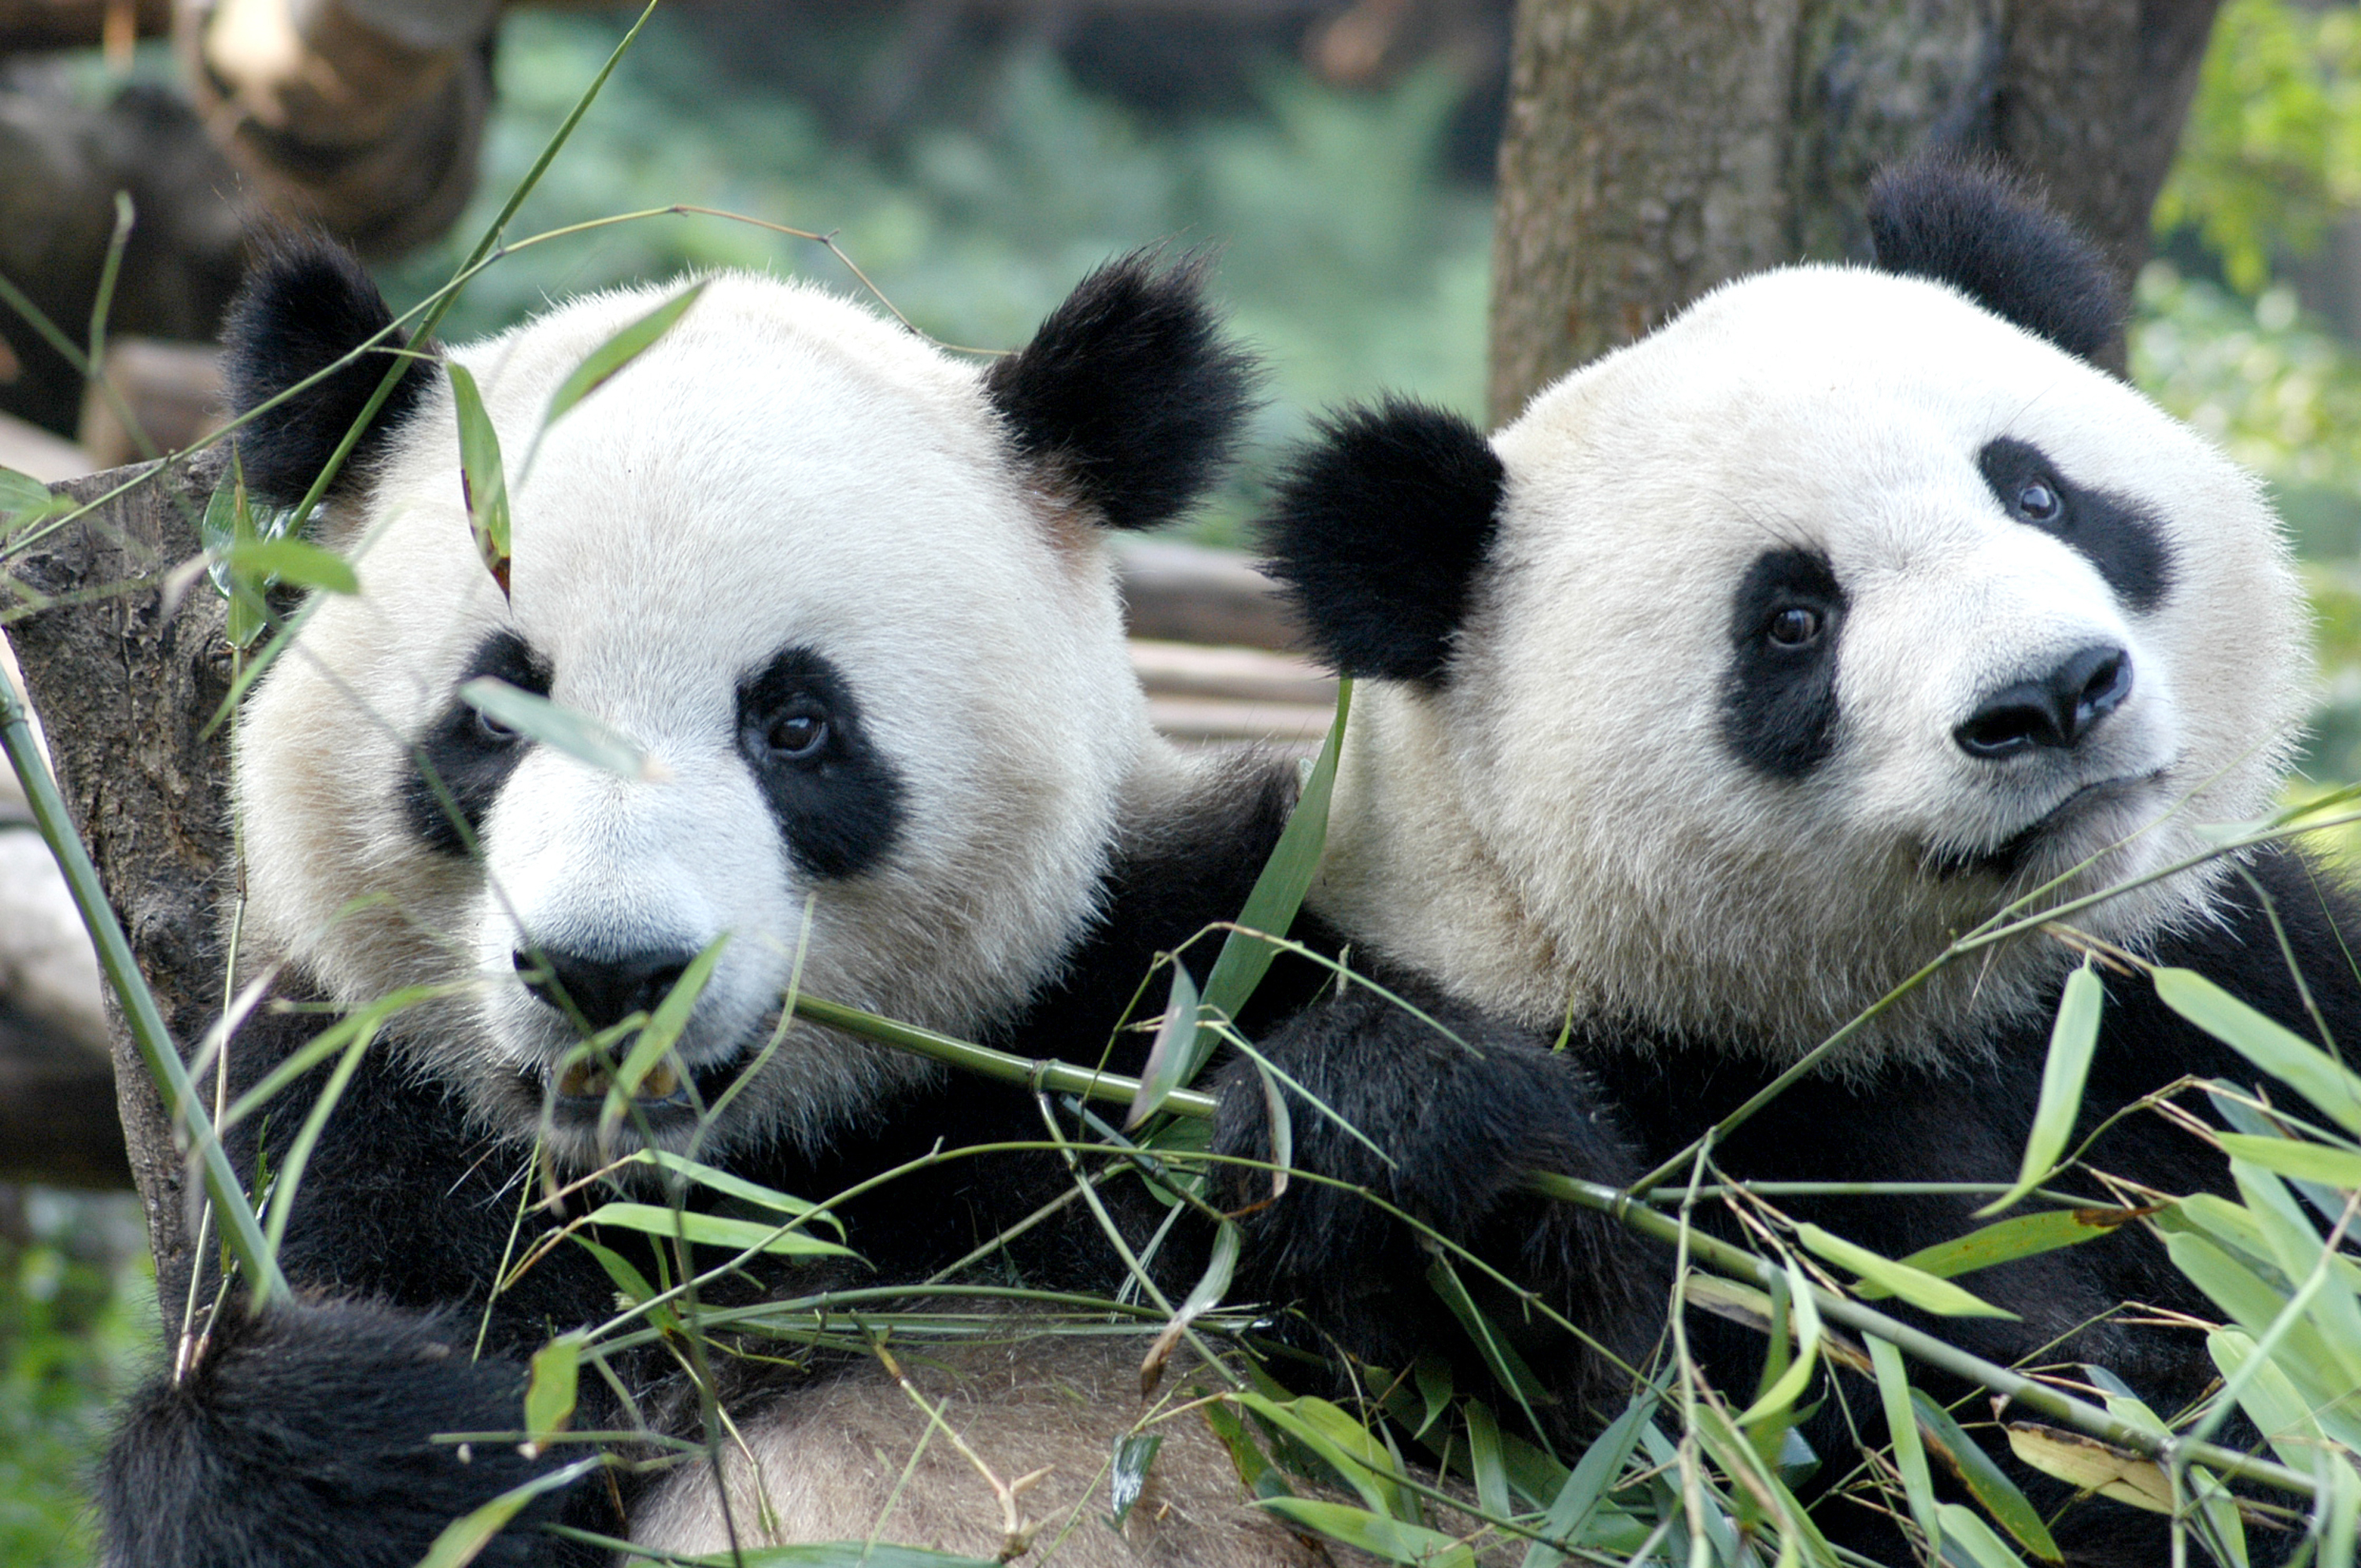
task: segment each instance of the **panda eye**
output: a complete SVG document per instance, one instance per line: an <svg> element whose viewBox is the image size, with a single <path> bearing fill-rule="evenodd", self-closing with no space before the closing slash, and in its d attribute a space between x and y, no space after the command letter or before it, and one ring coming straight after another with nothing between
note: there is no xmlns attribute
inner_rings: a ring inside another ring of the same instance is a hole
<svg viewBox="0 0 2361 1568"><path fill-rule="evenodd" d="M1766 634L1772 645L1788 649L1803 648L1817 640L1823 628L1823 618L1820 611L1803 606L1789 606L1773 613L1766 626Z"/></svg>
<svg viewBox="0 0 2361 1568"><path fill-rule="evenodd" d="M2015 501L2016 510L2026 520L2038 523L2055 521L2062 512L2062 501L2053 488L2042 480L2035 479L2026 482L2017 491Z"/></svg>
<svg viewBox="0 0 2361 1568"><path fill-rule="evenodd" d="M786 761L805 761L816 756L828 742L829 728L825 715L810 707L797 707L773 718L764 735L765 745L773 752Z"/></svg>
<svg viewBox="0 0 2361 1568"><path fill-rule="evenodd" d="M475 726L478 738L489 745L504 746L513 742L521 738L521 732L480 707L475 710Z"/></svg>

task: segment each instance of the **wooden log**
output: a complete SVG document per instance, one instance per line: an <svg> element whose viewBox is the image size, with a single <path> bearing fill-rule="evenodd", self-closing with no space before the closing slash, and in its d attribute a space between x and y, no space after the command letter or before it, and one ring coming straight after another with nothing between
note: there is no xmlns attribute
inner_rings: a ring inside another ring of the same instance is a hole
<svg viewBox="0 0 2361 1568"><path fill-rule="evenodd" d="M1257 703L1328 707L1335 702L1336 684L1334 677L1301 657L1250 648L1206 646L1136 639L1130 645L1134 668L1150 696L1219 698Z"/></svg>
<svg viewBox="0 0 2361 1568"><path fill-rule="evenodd" d="M1273 584L1242 554L1161 540L1126 540L1121 550L1121 577L1130 631L1134 637L1173 641L1283 649L1297 645L1301 637Z"/></svg>
<svg viewBox="0 0 2361 1568"><path fill-rule="evenodd" d="M96 467L113 467L192 446L224 422L225 407L218 349L212 345L132 336L108 344L102 375L112 399L94 385L86 389L77 443ZM124 424L118 402L137 424L137 433Z"/></svg>

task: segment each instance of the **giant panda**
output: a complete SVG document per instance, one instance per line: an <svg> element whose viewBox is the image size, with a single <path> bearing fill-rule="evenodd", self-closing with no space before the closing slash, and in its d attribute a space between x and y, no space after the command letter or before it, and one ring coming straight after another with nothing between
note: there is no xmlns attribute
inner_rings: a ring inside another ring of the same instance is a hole
<svg viewBox="0 0 2361 1568"><path fill-rule="evenodd" d="M1367 986L1339 987L1263 1042L1268 1057L1386 1156L1297 1111L1297 1164L1375 1191L1485 1255L1592 1335L1586 1346L1504 1290L1486 1303L1558 1401L1541 1419L1573 1428L1610 1414L1664 1332L1670 1258L1603 1216L1523 1190L1530 1168L1624 1186L1671 1157L2012 899L2047 886L2042 908L2168 869L2213 847L2203 827L2267 814L2287 776L2311 693L2305 608L2273 512L2256 480L2095 361L2123 321L2096 253L2022 189L1989 169L1934 159L1889 171L1870 199L1877 265L1791 266L1724 284L1638 342L1565 376L1489 439L1455 415L1400 400L1337 412L1282 477L1262 536L1320 653L1359 685L1303 932L1453 1029L1455 1043ZM2037 936L1954 964L1861 1024L1831 1058L1711 1150L1719 1169L1754 1180L2010 1182L2017 1173L2072 943ZM2193 866L2072 914L2081 945L2197 969L2308 1036L2361 1038L2360 928L2349 883L2296 850L2268 850ZM2103 1365L2170 1413L2214 1377L2200 1332L2136 1322L2143 1306L2216 1317L2138 1225L1975 1275L1969 1284L2023 1320L1946 1319L1938 1332L1989 1360ZM1419 1347L1461 1343L1409 1230L1347 1192L1301 1182L1247 1222L1274 1292L1368 1360L1398 1367ZM2187 1074L2253 1082L2246 1062L2163 1009L2144 980L2114 968L2078 1135ZM1780 1202L1891 1258L1974 1229L1981 1194ZM2133 1113L2097 1137L2086 1164L2166 1194L2223 1184L2219 1153L2156 1114ZM2167 1562L2161 1519L2102 1500L2067 1508L2056 1533L2076 1563ZM1763 1338L1691 1313L1690 1343L1722 1389L1752 1389ZM1818 1512L1830 1537L1882 1562L1907 1561L1902 1540L1874 1511L1832 1498ZM1828 1476L1849 1467L1848 1417L1882 1431L1875 1397L1824 1400L1806 1431ZM1266 1152L1257 1098L1226 1093L1217 1149ZM2102 1204L2121 1199L2085 1175L2065 1184ZM2048 1508L2071 1494L2021 1475Z"/></svg>
<svg viewBox="0 0 2361 1568"><path fill-rule="evenodd" d="M587 1182L610 1157L653 1146L809 1199L829 1198L939 1148L1045 1137L1034 1096L779 1016L788 985L942 1032L1134 1070L1145 1037L1115 1033L1156 954L1237 911L1292 802L1292 766L1255 757L1185 760L1152 731L1127 656L1107 536L1182 512L1227 461L1251 402L1253 366L1220 332L1194 265L1135 255L1086 278L1026 346L979 369L844 298L755 275L717 275L664 335L546 429L555 389L664 291L601 293L449 353L401 342L334 367L391 321L367 275L332 246L284 241L247 285L225 334L240 475L259 505L290 505L313 482L391 366L408 364L330 489L320 537L352 561L359 594L315 596L236 718L236 789L244 859L230 922L240 973L276 988L227 1042L228 1093L255 1083L338 1014L422 986L346 1084L303 1173L279 1259L300 1297L252 1315L205 1280L161 1282L196 1323L175 1365L129 1401L100 1477L106 1562L132 1565L413 1564L453 1519L585 1452L434 1437L519 1430L524 1358L554 1334L613 1316L617 1284L585 1248L562 1246L497 1294L500 1272L602 1196L668 1197L642 1181ZM838 1209L855 1259L744 1274L708 1289L707 1302L922 1279L1069 1188L1054 1159L944 1159ZM598 1133L599 1074L564 1064L581 1036L654 1008L697 954L728 936L667 1069L650 1076L621 1127ZM583 1372L576 1431L704 1436L673 1340ZM449 364L470 370L506 454L513 527L510 580L496 583L470 538ZM631 1528L635 1474L614 1469L539 1497L477 1562L604 1561L605 1552L526 1528L555 1519L612 1536ZM640 777L598 771L504 726L455 695L485 674L593 717L644 753ZM1027 1281L1112 1289L1124 1277L1103 1244L1049 1223L1008 1246ZM283 1172L325 1067L236 1127L231 1150L250 1182ZM607 1230L606 1245L653 1279L676 1260ZM766 1387L744 1431L795 1397ZM1240 1509L1205 1529L1270 1533Z"/></svg>

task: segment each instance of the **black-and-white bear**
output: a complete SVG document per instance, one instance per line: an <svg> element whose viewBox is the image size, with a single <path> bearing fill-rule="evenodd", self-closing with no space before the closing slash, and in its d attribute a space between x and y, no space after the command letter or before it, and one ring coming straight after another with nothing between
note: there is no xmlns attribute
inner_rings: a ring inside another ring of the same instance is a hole
<svg viewBox="0 0 2361 1568"><path fill-rule="evenodd" d="M2095 253L2003 178L1938 161L1890 172L1871 201L1878 267L1794 266L1726 284L1648 336L1558 380L1490 440L1455 416L1399 400L1339 413L1298 457L1267 524L1266 545L1328 662L1359 681L1313 910L1320 937L1449 1022L1477 1050L1453 1044L1363 986L1320 1003L1265 1044L1282 1067L1389 1153L1390 1167L1316 1116L1294 1117L1298 1163L1371 1187L1498 1260L1617 1354L1642 1361L1664 1331L1669 1260L1606 1218L1521 1190L1530 1168L1625 1186L1686 1146L2015 896L2052 883L2042 908L2168 869L2210 847L2201 825L2257 817L2275 803L2311 696L2304 603L2275 518L2254 478L2090 358L2122 325ZM2061 982L2090 946L2196 969L2310 1036L2298 969L2334 1037L2361 1039L2351 890L2302 853L2275 849L2174 872L2070 915L2086 941L2019 938L1945 968L1860 1025L1831 1058L1711 1149L1718 1168L1753 1180L2007 1183L2025 1146ZM2023 1320L1947 1320L1942 1333L1990 1360L2099 1363L2173 1411L2214 1377L2200 1332L2136 1324L2145 1306L2212 1313L2139 1225L1986 1271L1970 1283ZM1281 1295L1385 1365L1457 1336L1403 1227L1335 1190L1300 1183L1249 1224ZM2253 1081L2246 1063L2162 1007L2146 981L2114 973L2078 1135L2187 1074ZM1989 1190L1903 1198L1795 1198L1793 1211L1892 1258L1967 1233ZM2156 1114L2131 1114L2096 1138L2086 1164L2169 1194L2224 1182L2220 1154ZM1576 1419L1588 1402L1620 1409L1623 1372L1504 1296L1492 1304ZM2077 1563L2164 1562L2159 1519L2102 1502L2068 1510L2057 1531ZM1699 1318L1691 1341L1726 1387L1751 1387L1762 1338ZM1869 1510L1830 1507L1828 1530L1885 1561L1901 1544ZM1256 1097L1230 1094L1221 1147L1260 1150ZM1825 1460L1851 1452L1838 1400L1809 1429Z"/></svg>
<svg viewBox="0 0 2361 1568"><path fill-rule="evenodd" d="M436 355L415 356L331 491L322 537L351 558L361 592L319 598L239 717L236 741L244 859L241 971L284 964L281 992L348 1014L412 986L433 995L394 1017L346 1090L303 1174L280 1262L304 1297L258 1314L198 1299L199 1339L128 1407L101 1481L108 1562L126 1565L412 1564L453 1519L586 1451L446 1437L520 1430L524 1357L555 1333L612 1318L617 1284L584 1248L562 1245L498 1292L500 1273L613 1189L592 1184L551 1210L544 1192L647 1144L813 1199L919 1164L836 1211L861 1261L777 1266L711 1283L708 1305L848 1285L917 1283L1069 1187L1054 1157L959 1157L962 1146L1045 1137L1033 1096L804 1024L781 1025L787 987L1032 1054L1098 1062L1157 952L1236 912L1293 799L1292 770L1259 760L1187 760L1154 734L1128 661L1106 535L1183 511L1229 458L1251 400L1252 367L1220 334L1193 268L1133 257L1086 279L1026 347L979 370L864 309L810 287L722 274L655 343L545 429L553 394L590 354L664 297L648 289L582 299L447 357L471 372L508 457L513 576L497 585L471 538L452 383ZM311 380L390 320L368 278L339 251L299 242L260 269L227 329L244 478L269 503L302 494L396 358L379 353ZM602 1140L603 1071L562 1064L583 1036L655 1007L697 954L728 937L675 1050ZM661 1340L584 1373L576 1431L703 1432L672 1348ZM620 776L535 742L456 695L486 674L595 718L644 754L639 776ZM602 1558L522 1526L555 1517L619 1534L636 1483L619 1472L539 1499L478 1562ZM1051 1223L1008 1245L1029 1281L1121 1283L1112 1254ZM282 1170L325 1069L239 1124L233 1150L249 1179ZM232 1093L259 1080L326 1020L263 1008L227 1046ZM610 1229L603 1239L659 1281L680 1255ZM1235 1507L1211 1530L1274 1530Z"/></svg>

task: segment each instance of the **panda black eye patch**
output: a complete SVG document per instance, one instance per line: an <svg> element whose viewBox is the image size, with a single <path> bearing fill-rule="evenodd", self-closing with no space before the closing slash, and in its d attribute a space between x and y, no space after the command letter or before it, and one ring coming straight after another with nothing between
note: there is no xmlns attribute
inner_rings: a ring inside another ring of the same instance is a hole
<svg viewBox="0 0 2361 1568"><path fill-rule="evenodd" d="M469 834L479 831L482 819L522 756L525 740L455 696L412 747L412 763L401 793L406 826L428 848L456 856L467 852L467 839L451 814L454 804ZM553 676L549 663L513 632L501 631L484 641L453 686L480 676L492 676L524 691L546 696Z"/></svg>
<svg viewBox="0 0 2361 1568"><path fill-rule="evenodd" d="M1741 763L1770 777L1790 780L1804 778L1825 761L1835 747L1838 716L1836 656L1847 599L1826 558L1811 551L1790 548L1765 552L1752 563L1733 596L1730 620L1731 656L1722 683L1719 726L1723 741Z"/></svg>
<svg viewBox="0 0 2361 1568"><path fill-rule="evenodd" d="M902 828L904 784L898 773L866 735L850 685L829 660L814 651L800 647L785 650L741 681L737 699L737 745L773 814L790 856L807 876L847 879L874 866L893 848Z"/></svg>
<svg viewBox="0 0 2361 1568"><path fill-rule="evenodd" d="M1988 443L1978 455L1977 465L1995 498L2010 518L2054 535L2087 558L2119 598L2133 610L2145 613L2158 606L2171 587L2174 576L2172 556L2152 513L2132 500L2073 484L2037 446L2004 436Z"/></svg>

